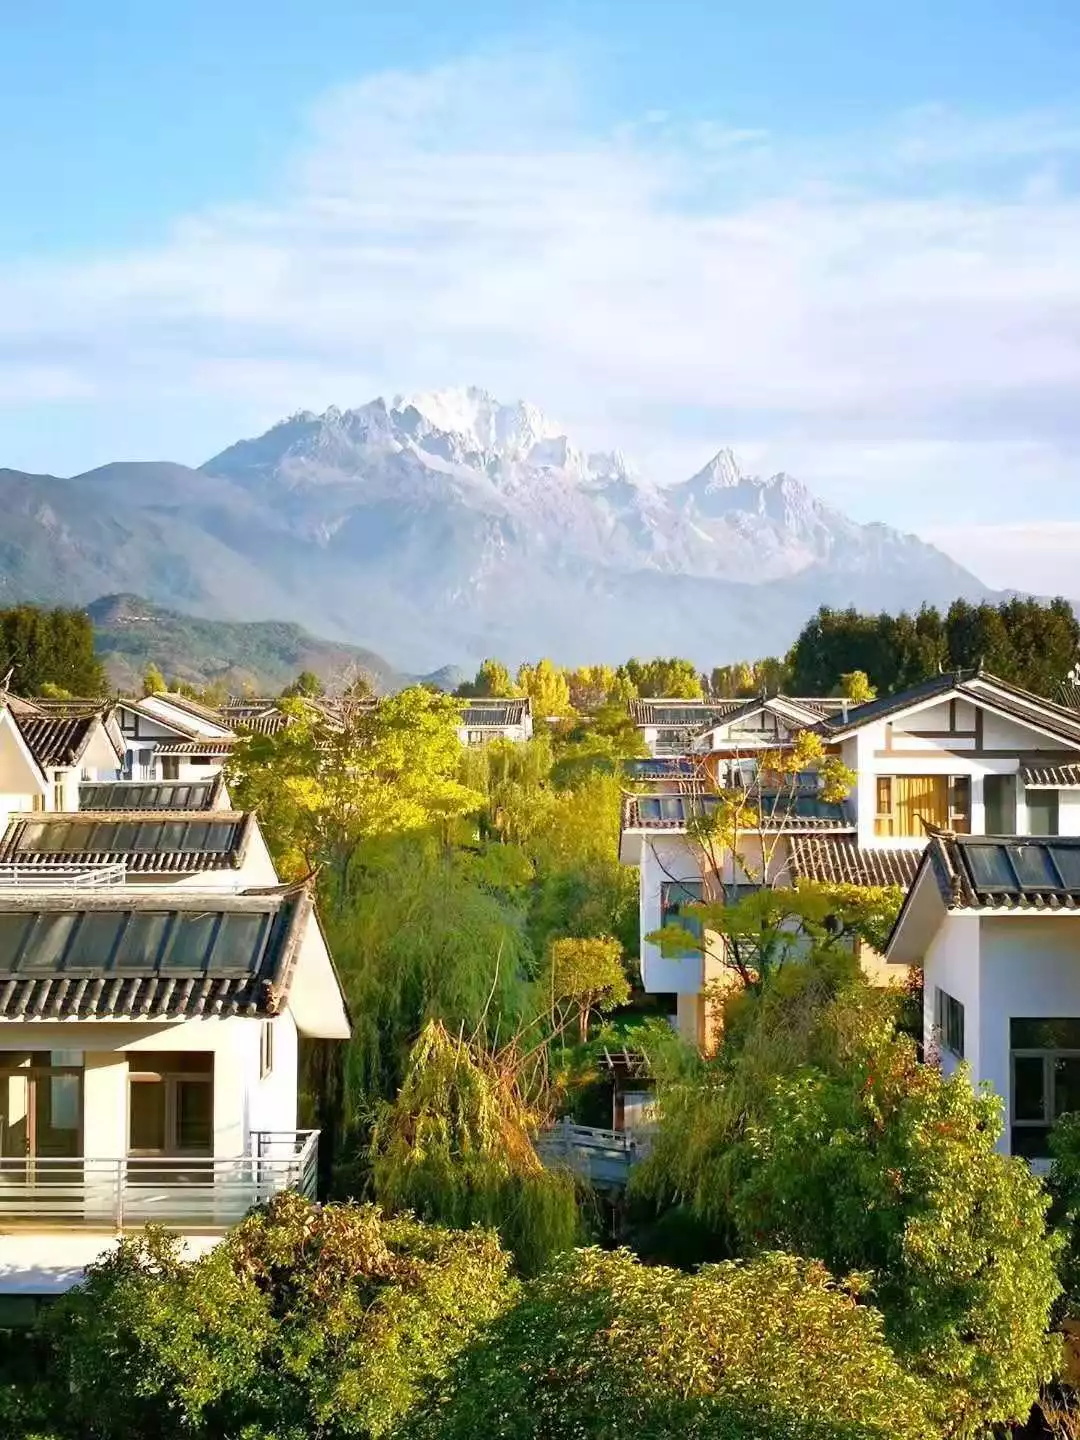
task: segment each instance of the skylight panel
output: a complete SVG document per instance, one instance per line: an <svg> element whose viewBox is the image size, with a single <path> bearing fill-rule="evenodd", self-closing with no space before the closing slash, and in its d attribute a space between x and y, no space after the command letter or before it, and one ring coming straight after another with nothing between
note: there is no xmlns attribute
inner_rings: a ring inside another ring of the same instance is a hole
<svg viewBox="0 0 1080 1440"><path fill-rule="evenodd" d="M161 960L161 968L170 970L199 971L203 970L220 916L220 912L206 913L177 912L170 934L167 948Z"/></svg>
<svg viewBox="0 0 1080 1440"><path fill-rule="evenodd" d="M1062 878L1063 883L1066 888L1072 890L1080 890L1080 847L1059 845L1053 845L1049 848L1056 866Z"/></svg>
<svg viewBox="0 0 1080 1440"><path fill-rule="evenodd" d="M119 970L135 970L146 971L156 969L170 923L173 918L171 912L136 911L129 913L114 960L114 967Z"/></svg>
<svg viewBox="0 0 1080 1440"><path fill-rule="evenodd" d="M267 912L223 914L208 960L208 970L222 972L249 971L255 969L257 958L262 952L271 917Z"/></svg>
<svg viewBox="0 0 1080 1440"><path fill-rule="evenodd" d="M1042 889L1060 889L1062 882L1045 846L1017 844L1009 847L1009 855L1021 886L1025 888Z"/></svg>
<svg viewBox="0 0 1080 1440"><path fill-rule="evenodd" d="M969 845L963 847L963 853L968 862L974 884L976 889L1002 889L1015 890L1018 886L1017 878L1003 846L992 844Z"/></svg>
<svg viewBox="0 0 1080 1440"><path fill-rule="evenodd" d="M25 913L0 912L0 973L9 973L15 969L28 931L34 917Z"/></svg>

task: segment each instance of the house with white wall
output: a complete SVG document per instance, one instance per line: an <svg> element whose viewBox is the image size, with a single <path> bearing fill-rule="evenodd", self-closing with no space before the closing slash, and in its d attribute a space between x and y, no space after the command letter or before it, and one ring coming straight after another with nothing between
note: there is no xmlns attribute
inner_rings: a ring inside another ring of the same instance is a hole
<svg viewBox="0 0 1080 1440"><path fill-rule="evenodd" d="M350 1031L342 994L308 888L272 885L241 890L114 885L85 888L69 882L0 891L0 1295L42 1296L64 1288L123 1230L157 1220L182 1234L191 1254L208 1247L250 1208L284 1187L314 1192L317 1134L298 1129L298 1057L301 1038L345 1039Z"/></svg>
<svg viewBox="0 0 1080 1440"><path fill-rule="evenodd" d="M760 753L790 745L801 728L812 730L856 777L838 818L813 797L812 776L801 777L784 803L796 811L771 850L767 881L773 885L817 883L909 886L930 835L941 829L973 834L1035 835L1080 834L1080 713L977 672L938 676L898 695L856 706L840 701L826 701L829 713L815 717L811 702L782 697L739 704L691 739L695 776L647 781L653 793L629 797L624 808L620 852L624 862L639 866L642 937L658 930L669 915L673 884L700 900L705 883L700 848L687 835L685 817L696 803L707 805L718 790L755 784ZM677 994L679 1015L701 1015L700 988L713 977L703 971L700 949L676 962L642 938L642 980L649 993ZM863 958L878 980L890 974L868 950ZM732 873L724 883L746 883Z"/></svg>
<svg viewBox="0 0 1080 1440"><path fill-rule="evenodd" d="M533 720L529 698L472 698L463 702L457 733L461 745L472 746L482 745L496 739L518 742L528 741L533 735Z"/></svg>
<svg viewBox="0 0 1080 1440"><path fill-rule="evenodd" d="M169 694L155 694L137 700L123 699L117 702L116 714L124 742L123 775L132 780L205 780L220 771L236 740L236 733L219 713L186 697Z"/></svg>
<svg viewBox="0 0 1080 1440"><path fill-rule="evenodd" d="M966 1063L973 1085L987 1083L1002 1100L1004 1131L999 1147L1043 1166L1049 1157L1048 1135L1060 1115L1080 1109L1080 836L1033 836L1010 838L946 835L931 839L886 949L886 960L896 966L921 965L924 979L924 1046L947 1073Z"/></svg>
<svg viewBox="0 0 1080 1440"><path fill-rule="evenodd" d="M629 702L630 716L651 756L702 755L724 747L738 737L746 744L762 741L771 733L774 740L793 724L801 728L811 726L840 708L843 701L828 699L805 699L776 695L741 699L696 700L661 698L634 699Z"/></svg>
<svg viewBox="0 0 1080 1440"><path fill-rule="evenodd" d="M81 872L88 885L97 874L116 873L128 885L234 890L277 884L278 876L254 814L236 811L180 810L175 808L145 811L85 810L16 816L0 841L0 874L29 886L55 875Z"/></svg>
<svg viewBox="0 0 1080 1440"><path fill-rule="evenodd" d="M8 698L0 702L0 825L5 826L11 814L73 809L78 805L79 785L85 781L115 779L120 770L122 743L118 728L104 709L75 714L45 713L36 707Z"/></svg>

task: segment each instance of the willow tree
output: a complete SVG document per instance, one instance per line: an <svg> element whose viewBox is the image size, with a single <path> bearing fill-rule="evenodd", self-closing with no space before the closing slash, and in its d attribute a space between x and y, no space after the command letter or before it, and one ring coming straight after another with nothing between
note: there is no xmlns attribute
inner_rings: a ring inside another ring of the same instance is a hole
<svg viewBox="0 0 1080 1440"><path fill-rule="evenodd" d="M422 1219L465 1229L477 1224L497 1230L524 1274L538 1273L559 1252L572 1248L580 1233L576 1182L568 1171L545 1169L531 1139L544 1117L536 1101L543 1090L530 1083L528 1058L515 1043L493 1052L431 1021L416 1041L398 1097L382 1108L372 1136L374 1190L379 1203L391 1212L410 1211Z"/></svg>

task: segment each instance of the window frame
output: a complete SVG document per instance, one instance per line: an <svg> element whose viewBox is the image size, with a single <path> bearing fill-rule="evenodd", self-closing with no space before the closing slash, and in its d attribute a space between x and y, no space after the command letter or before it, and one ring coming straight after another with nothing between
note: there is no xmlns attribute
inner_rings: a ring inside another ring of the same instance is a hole
<svg viewBox="0 0 1080 1440"><path fill-rule="evenodd" d="M963 1003L940 986L935 986L935 1030L940 1048L960 1061L965 1058L966 1035L965 1030L965 1007Z"/></svg>

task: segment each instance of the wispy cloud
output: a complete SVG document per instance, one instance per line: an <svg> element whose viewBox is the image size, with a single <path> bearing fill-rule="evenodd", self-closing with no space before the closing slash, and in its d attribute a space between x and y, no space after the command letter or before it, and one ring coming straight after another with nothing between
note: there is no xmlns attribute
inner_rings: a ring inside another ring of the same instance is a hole
<svg viewBox="0 0 1080 1440"><path fill-rule="evenodd" d="M562 417L587 443L620 444L665 477L729 441L765 466L798 470L834 499L909 526L962 518L970 505L986 520L1080 513L1080 196L1072 179L1080 146L1078 117L1037 115L975 120L942 109L912 112L879 133L818 146L715 121L687 128L648 108L605 134L590 125L586 82L559 58L491 55L419 74L378 74L323 98L283 167L276 194L180 220L159 245L139 251L0 268L0 403L24 404L28 387L62 414L65 394L107 410L133 404L174 414L183 401L233 404L237 431L257 427L298 406L357 403L376 391L478 381L506 395L526 395ZM1016 454L1023 454L1029 483L1016 487Z"/></svg>

